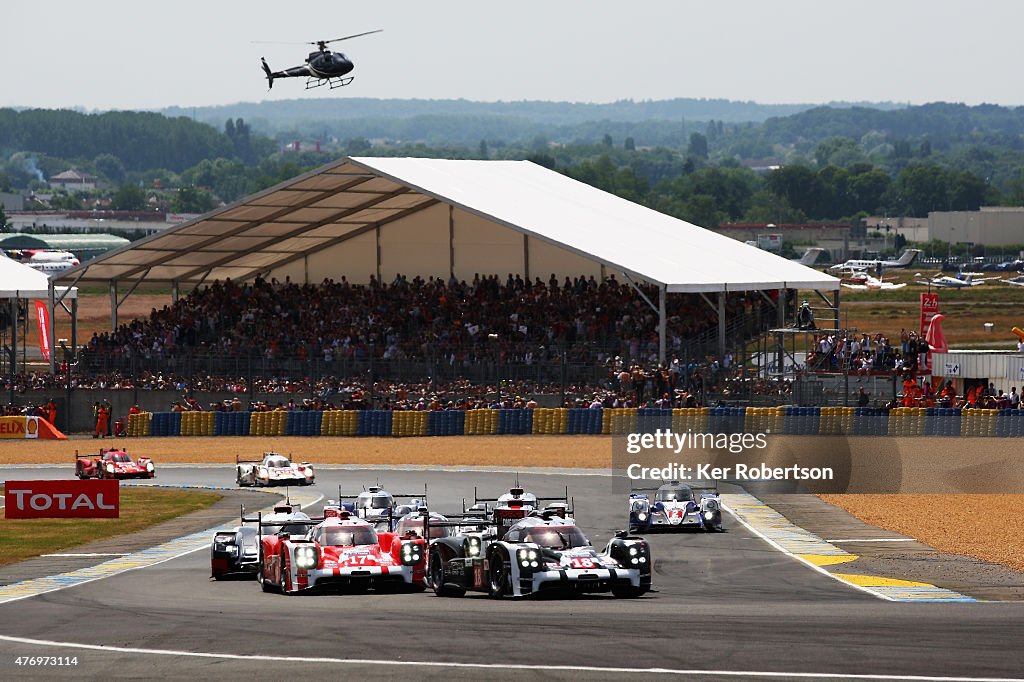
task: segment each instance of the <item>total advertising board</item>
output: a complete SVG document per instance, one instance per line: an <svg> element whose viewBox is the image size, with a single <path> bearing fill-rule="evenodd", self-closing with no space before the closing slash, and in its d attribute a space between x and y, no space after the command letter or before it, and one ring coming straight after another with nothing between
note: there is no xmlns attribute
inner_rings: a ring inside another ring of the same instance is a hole
<svg viewBox="0 0 1024 682"><path fill-rule="evenodd" d="M5 484L5 517L9 519L48 518L119 518L119 482L115 480L36 480L20 481L8 480Z"/></svg>

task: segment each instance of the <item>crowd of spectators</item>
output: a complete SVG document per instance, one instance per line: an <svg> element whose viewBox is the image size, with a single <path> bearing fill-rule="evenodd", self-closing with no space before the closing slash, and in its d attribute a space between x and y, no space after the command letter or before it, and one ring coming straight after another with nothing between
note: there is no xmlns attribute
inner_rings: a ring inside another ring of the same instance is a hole
<svg viewBox="0 0 1024 682"><path fill-rule="evenodd" d="M864 332L859 336L842 337L832 334L815 335L813 348L808 354L806 365L808 370L818 372L841 372L848 371L859 376L874 374L886 374L915 375L923 368L926 356L930 349L925 339L914 333L903 330L901 341L897 347L883 334L870 335Z"/></svg>
<svg viewBox="0 0 1024 682"><path fill-rule="evenodd" d="M114 332L93 335L82 352L83 365L103 367L103 359L135 357L150 365L162 359L194 354L316 361L328 367L342 359L439 359L455 367L490 361L496 356L503 362L532 363L547 357L564 356L571 360L602 362L616 356L649 364L658 357L658 316L629 283L621 283L612 275L600 283L593 277L534 279L477 275L470 281L398 276L389 284L372 279L366 286L328 279L317 285L257 279L250 283L216 282L142 318L121 326ZM713 330L718 322L699 295L675 294L667 298L667 344L670 352L678 352L686 341ZM758 295L730 294L725 303L729 318L769 306ZM657 301L657 290L641 285L645 297Z"/></svg>

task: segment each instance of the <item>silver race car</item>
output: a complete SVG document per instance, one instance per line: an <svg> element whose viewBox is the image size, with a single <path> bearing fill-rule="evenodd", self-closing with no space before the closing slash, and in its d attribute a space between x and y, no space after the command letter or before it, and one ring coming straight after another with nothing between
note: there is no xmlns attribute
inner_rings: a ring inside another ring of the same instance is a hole
<svg viewBox="0 0 1024 682"><path fill-rule="evenodd" d="M281 533L306 533L309 516L301 511L299 505L280 505L273 508L273 513L246 515L243 507L241 517L241 525L234 528L215 531L211 546L211 577L216 580L235 575L252 577L256 575L259 565L259 530L274 535Z"/></svg>

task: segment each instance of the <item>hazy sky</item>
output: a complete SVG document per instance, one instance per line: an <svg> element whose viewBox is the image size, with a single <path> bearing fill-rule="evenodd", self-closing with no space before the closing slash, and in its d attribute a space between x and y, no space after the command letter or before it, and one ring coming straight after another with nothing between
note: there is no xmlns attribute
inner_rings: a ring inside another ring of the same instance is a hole
<svg viewBox="0 0 1024 682"><path fill-rule="evenodd" d="M544 0L320 1L292 2L257 0L238 2L179 0L163 3L103 0L4 0L0 8L0 105L50 108L129 109L209 105L304 97L461 98L486 101L523 99L606 102L622 99L721 98L769 103L821 103L832 101L956 102L1024 105L1020 73L1024 1L862 0L856 2L767 0ZM354 84L341 90L304 92L302 80L278 81L269 93L258 62L263 55L275 70L302 64L308 49L302 45L256 44L252 41L315 41L381 28L383 33L334 44L356 63Z"/></svg>

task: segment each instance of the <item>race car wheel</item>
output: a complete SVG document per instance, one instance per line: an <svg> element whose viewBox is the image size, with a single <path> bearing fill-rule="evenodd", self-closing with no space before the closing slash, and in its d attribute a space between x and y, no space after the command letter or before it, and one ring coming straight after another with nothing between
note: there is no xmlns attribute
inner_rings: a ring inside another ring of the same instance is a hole
<svg viewBox="0 0 1024 682"><path fill-rule="evenodd" d="M439 550L431 550L429 561L429 568L428 572L431 586L436 596L443 597L463 597L467 591L464 588L444 582L444 574L443 567L446 559Z"/></svg>
<svg viewBox="0 0 1024 682"><path fill-rule="evenodd" d="M288 568L286 555L283 551L280 558L280 567L281 565L279 583L278 587L281 594L288 594L287 589L287 578Z"/></svg>
<svg viewBox="0 0 1024 682"><path fill-rule="evenodd" d="M510 563L507 556L504 551L499 549L492 554L489 567L489 596L495 599L501 599L509 593L510 581L509 577L510 569Z"/></svg>
<svg viewBox="0 0 1024 682"><path fill-rule="evenodd" d="M260 584L261 588L263 592L271 592L275 591L275 587L269 582L265 579L263 571L263 567L261 563L258 569L257 579Z"/></svg>
<svg viewBox="0 0 1024 682"><path fill-rule="evenodd" d="M612 595L617 598L636 598L642 596L647 590L641 587L635 587L631 585L624 585L620 586L612 586Z"/></svg>

